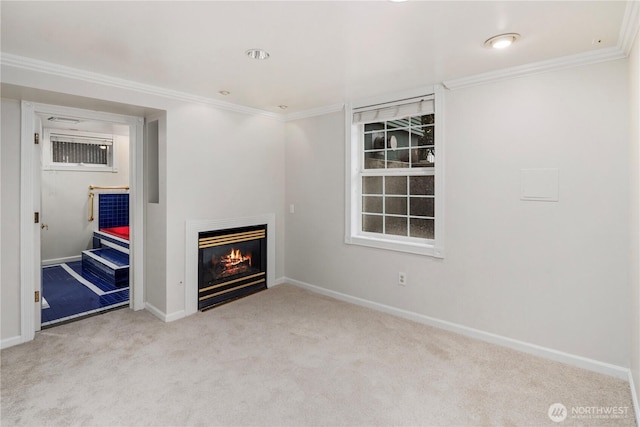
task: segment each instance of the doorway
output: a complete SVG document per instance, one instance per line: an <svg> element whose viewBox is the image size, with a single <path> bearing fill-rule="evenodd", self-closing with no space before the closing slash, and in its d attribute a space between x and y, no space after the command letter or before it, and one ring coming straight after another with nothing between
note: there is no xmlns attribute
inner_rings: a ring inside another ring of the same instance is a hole
<svg viewBox="0 0 640 427"><path fill-rule="evenodd" d="M129 127L121 124L59 115L37 114L36 125L40 122L42 129L39 142L41 153L41 188L40 233L42 274L41 313L41 328L50 327L129 305L129 248L130 244L129 209Z"/></svg>
<svg viewBox="0 0 640 427"><path fill-rule="evenodd" d="M125 129L128 134L128 152L129 210L130 236L129 255L130 259L129 284L129 307L135 310L143 309L143 233L142 220L143 216L142 141L143 118L138 117L22 101L21 162L21 211L26 212L34 212L34 216L22 215L20 224L21 244L20 252L21 266L21 335L23 341L31 340L42 325L42 259L43 251L41 233L48 232L42 202L42 165L47 163L43 157L43 146L40 142L46 128L57 129L70 126L54 126L47 122L50 117L66 118L108 127ZM88 197L89 187L82 197ZM90 131L95 131L100 129L94 128ZM77 132L83 132L78 128ZM50 151L44 154L50 155Z"/></svg>

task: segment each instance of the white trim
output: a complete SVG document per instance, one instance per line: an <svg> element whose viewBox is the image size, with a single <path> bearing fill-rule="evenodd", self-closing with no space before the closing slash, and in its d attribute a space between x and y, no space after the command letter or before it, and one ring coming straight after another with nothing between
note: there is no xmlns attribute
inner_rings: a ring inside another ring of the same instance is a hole
<svg viewBox="0 0 640 427"><path fill-rule="evenodd" d="M636 0L637 1L627 1L627 4L620 31L617 46L620 50L624 52L627 57L630 53L637 34L640 29L640 2ZM640 419L637 420L640 424Z"/></svg>
<svg viewBox="0 0 640 427"><path fill-rule="evenodd" d="M23 343L24 342L22 338L22 336L14 336L16 337L7 338L0 341L0 349L4 349L18 345Z"/></svg>
<svg viewBox="0 0 640 427"><path fill-rule="evenodd" d="M284 121L290 121L308 118L324 115L336 112L342 111L345 106L344 102L336 104L305 110L284 115Z"/></svg>
<svg viewBox="0 0 640 427"><path fill-rule="evenodd" d="M120 116L127 117L130 131L130 181L132 185L129 190L130 198L129 212L130 238L129 242L130 290L130 307L134 310L142 310L144 306L145 285L144 276L144 215L145 211L144 162L144 150L143 131L144 119L140 117L126 116Z"/></svg>
<svg viewBox="0 0 640 427"><path fill-rule="evenodd" d="M166 323L178 320L186 317L185 310L181 310L170 314L166 314L156 307L146 301L145 307L149 312L159 319ZM268 287L271 288L283 284L288 283L286 277L279 277L272 282Z"/></svg>
<svg viewBox="0 0 640 427"><path fill-rule="evenodd" d="M638 425L640 425L640 407L636 390L633 378L633 373L629 368L628 373L628 377L629 385L631 390L632 402L635 415L636 423Z"/></svg>
<svg viewBox="0 0 640 427"><path fill-rule="evenodd" d="M352 235L344 243L361 246L407 253L430 256L443 259L442 250L437 250L435 246L430 244L417 244L406 242L389 240L382 238L378 238L366 236L362 236Z"/></svg>
<svg viewBox="0 0 640 427"><path fill-rule="evenodd" d="M165 315L165 322L170 322L175 321L181 319L185 317L185 312L184 310L181 310L171 313Z"/></svg>
<svg viewBox="0 0 640 427"><path fill-rule="evenodd" d="M276 279L275 279L271 287L273 287L287 283L287 278L285 277L280 277Z"/></svg>
<svg viewBox="0 0 640 427"><path fill-rule="evenodd" d="M0 55L0 62L5 66L57 76L103 85L176 100L180 101L211 105L221 109L238 113L261 116L282 121L283 115L255 108L235 104L197 95L114 77L102 74L83 70L3 52Z"/></svg>
<svg viewBox="0 0 640 427"><path fill-rule="evenodd" d="M446 330L465 336L509 348L526 353L607 375L617 378L627 380L629 370L626 368L572 354L510 338L458 324L386 305L352 296L289 278L285 278L286 282L319 294L407 319L430 326Z"/></svg>
<svg viewBox="0 0 640 427"><path fill-rule="evenodd" d="M149 311L153 316L164 322L166 322L166 317L165 313L150 303L149 302L145 302L145 310Z"/></svg>
<svg viewBox="0 0 640 427"><path fill-rule="evenodd" d="M34 318L35 312L33 297L35 291L36 269L41 269L40 262L35 262L34 257L35 245L34 241L35 235L33 216L34 204L34 196L33 143L35 112L35 104L22 100L21 107L21 144L20 209L20 268L21 316L20 330L22 342L30 341L34 339L36 327Z"/></svg>
<svg viewBox="0 0 640 427"><path fill-rule="evenodd" d="M153 316L166 323L167 323L181 319L185 317L185 313L183 309L176 312L169 314L165 314L164 312L148 302L145 302L145 309L150 312Z"/></svg>
<svg viewBox="0 0 640 427"><path fill-rule="evenodd" d="M625 58L625 53L616 47L615 47L566 56L550 60L546 60L498 70L465 77L456 79L447 80L442 83L446 88L452 90L505 80L535 74L592 64Z"/></svg>
<svg viewBox="0 0 640 427"><path fill-rule="evenodd" d="M42 260L41 264L43 267L56 265L66 263L81 261L81 256L79 255L77 256L73 256L54 259L44 260Z"/></svg>
<svg viewBox="0 0 640 427"><path fill-rule="evenodd" d="M184 315L188 316L197 312L198 279L198 233L202 232L258 225L267 224L267 287L273 286L275 279L275 261L276 249L275 245L276 233L276 218L274 213L265 214L248 217L202 220L186 220L185 247L185 308Z"/></svg>
<svg viewBox="0 0 640 427"><path fill-rule="evenodd" d="M444 184L445 178L445 167L446 139L445 130L446 126L445 103L445 91L443 85L435 85L432 92L435 94L434 105L436 115L435 118L435 133L434 137L438 144L435 153L436 158L435 171L435 186L434 190L435 196L435 214L436 218L434 232L433 256L437 258L445 258L444 244L445 240L445 223L446 219L445 210L445 188Z"/></svg>

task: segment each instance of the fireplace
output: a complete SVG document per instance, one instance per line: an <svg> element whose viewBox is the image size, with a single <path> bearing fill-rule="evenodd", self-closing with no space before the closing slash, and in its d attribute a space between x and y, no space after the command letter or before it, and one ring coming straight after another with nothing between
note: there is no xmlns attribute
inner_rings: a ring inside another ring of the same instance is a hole
<svg viewBox="0 0 640 427"><path fill-rule="evenodd" d="M228 229L198 232L198 310L205 310L267 288L267 224Z"/></svg>

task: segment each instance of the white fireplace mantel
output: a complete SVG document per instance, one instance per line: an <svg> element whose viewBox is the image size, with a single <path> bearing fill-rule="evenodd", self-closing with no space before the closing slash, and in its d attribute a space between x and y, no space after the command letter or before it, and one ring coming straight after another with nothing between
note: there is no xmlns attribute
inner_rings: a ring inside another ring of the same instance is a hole
<svg viewBox="0 0 640 427"><path fill-rule="evenodd" d="M185 292L185 315L188 316L197 312L198 280L198 240L200 232L214 231L242 227L267 224L267 287L273 286L275 281L275 214L263 214L257 216L221 219L203 220L186 220L186 232L185 247L186 251Z"/></svg>

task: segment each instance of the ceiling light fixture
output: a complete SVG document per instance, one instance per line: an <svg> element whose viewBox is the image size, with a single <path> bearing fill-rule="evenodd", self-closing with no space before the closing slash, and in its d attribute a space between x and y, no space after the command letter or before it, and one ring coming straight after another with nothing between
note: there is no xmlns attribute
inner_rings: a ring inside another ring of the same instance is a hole
<svg viewBox="0 0 640 427"><path fill-rule="evenodd" d="M221 95L226 96L230 94L230 92L226 90L220 90L218 93Z"/></svg>
<svg viewBox="0 0 640 427"><path fill-rule="evenodd" d="M266 51L262 49L256 49L258 48L254 49L250 49L245 52L245 54L249 57L253 59L260 60L264 60L269 58L270 54Z"/></svg>
<svg viewBox="0 0 640 427"><path fill-rule="evenodd" d="M277 107L283 110L285 110L289 107L286 105L280 105Z"/></svg>
<svg viewBox="0 0 640 427"><path fill-rule="evenodd" d="M492 37L485 41L484 46L490 48L499 49L503 49L509 46L514 42L520 38L520 34L514 33L507 33Z"/></svg>

